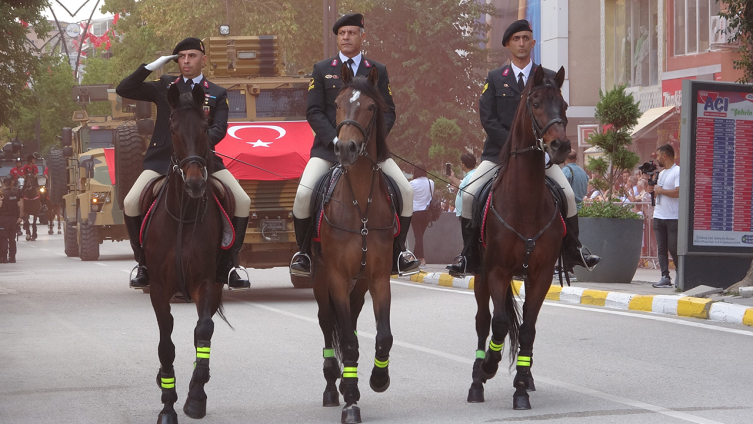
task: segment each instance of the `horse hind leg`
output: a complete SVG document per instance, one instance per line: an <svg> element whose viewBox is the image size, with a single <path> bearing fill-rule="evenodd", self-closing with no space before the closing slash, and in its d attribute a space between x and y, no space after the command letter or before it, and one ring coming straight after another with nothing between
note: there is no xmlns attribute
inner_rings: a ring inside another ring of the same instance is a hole
<svg viewBox="0 0 753 424"><path fill-rule="evenodd" d="M484 402L484 385L486 378L482 377L480 369L485 357L486 342L490 331L491 318L491 314L489 310L489 303L490 297L487 284L484 276L479 275L476 278L474 289L475 298L477 303L477 313L475 317L476 327L478 342L476 353L476 358L473 365L472 378L472 383L466 400L470 403L479 403Z"/></svg>

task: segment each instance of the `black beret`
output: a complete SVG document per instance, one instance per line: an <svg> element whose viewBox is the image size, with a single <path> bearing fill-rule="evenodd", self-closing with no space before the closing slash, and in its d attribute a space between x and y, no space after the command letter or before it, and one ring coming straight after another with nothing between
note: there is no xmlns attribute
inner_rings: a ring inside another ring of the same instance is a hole
<svg viewBox="0 0 753 424"><path fill-rule="evenodd" d="M518 20L512 23L506 30L503 36L502 43L503 47L507 45L509 40L515 33L523 31L527 31L532 32L532 28L530 23L527 20L523 19L522 20Z"/></svg>
<svg viewBox="0 0 753 424"><path fill-rule="evenodd" d="M178 43L175 47L173 51L173 55L177 54L181 51L190 50L199 50L203 53L205 53L205 49L203 43L200 39L193 37L188 37Z"/></svg>
<svg viewBox="0 0 753 424"><path fill-rule="evenodd" d="M341 18L337 20L333 27L333 31L336 35L340 27L347 26L357 26L364 29L364 23L363 14L356 14L350 14L342 16Z"/></svg>

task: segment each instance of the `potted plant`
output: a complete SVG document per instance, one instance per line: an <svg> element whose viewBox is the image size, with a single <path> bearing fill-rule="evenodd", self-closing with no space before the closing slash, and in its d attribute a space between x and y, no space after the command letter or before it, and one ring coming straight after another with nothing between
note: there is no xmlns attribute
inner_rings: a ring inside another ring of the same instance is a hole
<svg viewBox="0 0 753 424"><path fill-rule="evenodd" d="M623 204L624 197L619 186L620 176L624 170L632 171L640 160L637 154L627 149L632 143L630 131L636 124L641 113L631 94L625 94L625 86L616 86L605 94L600 90L595 116L601 122L603 130L592 134L588 139L590 144L601 150L602 155L589 161L585 168L593 174L592 185L602 193L602 199L583 206L579 213L580 241L603 260L591 273L580 267L575 268L576 278L581 281L588 281L612 283L630 283L635 274L640 257L643 231L643 221L640 215L632 211L632 206Z"/></svg>

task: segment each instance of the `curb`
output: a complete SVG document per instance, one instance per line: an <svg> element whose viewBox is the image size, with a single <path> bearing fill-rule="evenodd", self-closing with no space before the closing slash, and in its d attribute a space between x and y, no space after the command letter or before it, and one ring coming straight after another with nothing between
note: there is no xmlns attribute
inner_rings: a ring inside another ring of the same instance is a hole
<svg viewBox="0 0 753 424"><path fill-rule="evenodd" d="M612 292L574 287L563 287L552 285L547 295L546 300L575 304L581 304L605 307L615 309L649 312L672 316L685 317L735 324L740 324L753 327L753 308L705 299L679 295L640 295L618 292ZM474 277L455 278L446 273L433 272L429 273L423 271L409 277L412 282L441 286L473 290L474 286ZM513 286L521 299L525 299L525 288L521 280L513 280Z"/></svg>

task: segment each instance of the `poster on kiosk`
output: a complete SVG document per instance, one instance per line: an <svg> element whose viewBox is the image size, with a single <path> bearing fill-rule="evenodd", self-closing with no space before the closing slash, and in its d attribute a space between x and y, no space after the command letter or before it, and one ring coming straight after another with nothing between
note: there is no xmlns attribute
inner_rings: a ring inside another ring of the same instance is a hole
<svg viewBox="0 0 753 424"><path fill-rule="evenodd" d="M753 145L753 85L685 80L682 93L680 207L678 234L678 281L684 290L703 284L724 288L744 278L753 257Z"/></svg>

